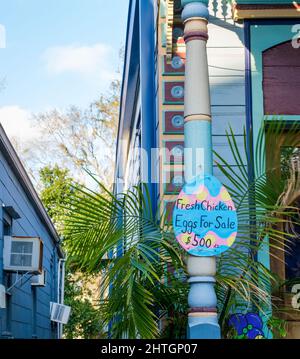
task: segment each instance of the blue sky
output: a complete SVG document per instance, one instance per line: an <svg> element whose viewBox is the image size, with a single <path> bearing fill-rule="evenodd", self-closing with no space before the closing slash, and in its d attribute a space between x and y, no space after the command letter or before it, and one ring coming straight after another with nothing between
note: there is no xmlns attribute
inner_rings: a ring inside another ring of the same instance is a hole
<svg viewBox="0 0 300 359"><path fill-rule="evenodd" d="M0 120L9 133L27 121L31 112L38 112L48 110L54 107L62 109L72 104L85 107L107 89L110 80L116 76L115 72L119 64L119 50L125 41L128 6L128 0L0 0L0 24L4 26L6 31L6 48L0 50L0 78L5 77L6 88L0 94Z"/></svg>

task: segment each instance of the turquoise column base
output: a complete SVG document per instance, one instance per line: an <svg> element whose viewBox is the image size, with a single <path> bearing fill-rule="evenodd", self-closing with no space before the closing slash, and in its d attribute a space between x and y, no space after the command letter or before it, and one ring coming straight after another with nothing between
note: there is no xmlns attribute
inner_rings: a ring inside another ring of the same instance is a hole
<svg viewBox="0 0 300 359"><path fill-rule="evenodd" d="M220 327L217 320L217 316L214 316L210 317L189 317L188 320L187 335L187 339L221 339L221 332Z"/></svg>
<svg viewBox="0 0 300 359"><path fill-rule="evenodd" d="M216 312L217 302L217 297L214 289L215 279L213 276L193 276L189 278L190 288L188 299L189 308L191 308L191 312L188 317L188 322L187 335L188 339L221 339L221 331L219 326L217 313L210 312L210 310Z"/></svg>

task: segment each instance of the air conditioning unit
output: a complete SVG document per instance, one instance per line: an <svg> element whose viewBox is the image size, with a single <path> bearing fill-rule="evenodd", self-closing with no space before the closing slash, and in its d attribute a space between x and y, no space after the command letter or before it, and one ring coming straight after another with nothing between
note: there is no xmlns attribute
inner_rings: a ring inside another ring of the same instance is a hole
<svg viewBox="0 0 300 359"><path fill-rule="evenodd" d="M6 289L4 285L0 284L0 309L5 309L6 307Z"/></svg>
<svg viewBox="0 0 300 359"><path fill-rule="evenodd" d="M4 264L4 270L8 271L17 272L29 272L37 274L42 274L43 266L42 268L43 256L43 243L40 238L36 237L18 237L4 236L4 256L3 260Z"/></svg>
<svg viewBox="0 0 300 359"><path fill-rule="evenodd" d="M67 324L69 320L71 309L71 307L69 306L64 305L52 302L50 302L50 317L51 321L63 324Z"/></svg>
<svg viewBox="0 0 300 359"><path fill-rule="evenodd" d="M46 285L46 273L45 269L43 269L41 274L35 275L31 278L31 286L38 287L45 287Z"/></svg>

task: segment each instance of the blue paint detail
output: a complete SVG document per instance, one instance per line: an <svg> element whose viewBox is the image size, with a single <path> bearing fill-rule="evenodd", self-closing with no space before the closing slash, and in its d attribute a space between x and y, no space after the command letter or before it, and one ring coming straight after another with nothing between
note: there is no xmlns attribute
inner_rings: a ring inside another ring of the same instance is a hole
<svg viewBox="0 0 300 359"><path fill-rule="evenodd" d="M185 145L185 149L191 149L193 158L195 159L196 153L196 149L204 149L204 161L202 171L203 175L204 173L213 174L212 144L211 127L211 121L190 121L185 123L184 127ZM197 169L193 168L193 172L195 175L199 173L196 172ZM194 167L196 161L193 161Z"/></svg>
<svg viewBox="0 0 300 359"><path fill-rule="evenodd" d="M180 145L177 145L173 147L171 151L171 155L175 157L182 157L184 153L184 147Z"/></svg>
<svg viewBox="0 0 300 359"><path fill-rule="evenodd" d="M183 65L183 60L178 56L174 56L172 59L171 63L172 67L172 68L176 69L180 69Z"/></svg>
<svg viewBox="0 0 300 359"><path fill-rule="evenodd" d="M199 17L207 19L209 18L209 12L207 7L205 4L198 2L192 2L194 3L190 3L185 6L182 12L182 20L184 21L191 18L195 17Z"/></svg>
<svg viewBox="0 0 300 359"><path fill-rule="evenodd" d="M184 117L180 115L176 115L172 117L171 121L172 125L176 128L182 128L184 125Z"/></svg>
<svg viewBox="0 0 300 359"><path fill-rule="evenodd" d="M265 337L263 329L263 322L258 313L248 313L246 314L234 314L229 318L228 325L234 328L237 333L237 337L234 339L264 339Z"/></svg>
<svg viewBox="0 0 300 359"><path fill-rule="evenodd" d="M250 23L246 20L244 24L245 58L245 87L246 109L246 129L247 151L247 157L248 179L249 183L254 183L255 179L254 158L253 130L252 98L252 91L251 68L251 50L250 27ZM255 232L250 234L252 247L252 256L257 262L257 252L255 249L257 245L256 236ZM256 218L250 218L251 228L256 228ZM255 202L250 196L249 200L249 204L250 208L255 208Z"/></svg>
<svg viewBox="0 0 300 359"><path fill-rule="evenodd" d="M213 277L209 277L205 279L201 278L202 279L196 279L195 280L193 276L193 281L189 280L191 284L189 293L188 298L188 303L190 308L196 307L217 308L217 297L214 289L214 285L215 281Z"/></svg>
<svg viewBox="0 0 300 359"><path fill-rule="evenodd" d="M156 105L154 100L156 96L155 83L155 43L154 4L154 0L139 0L139 16L140 60L140 82L141 104L141 146L147 151L149 158L147 165L148 177L148 188L150 197L152 201L152 209L154 214L156 211L156 198L157 186L151 180L152 168L155 168L155 164L151 160L151 150L156 147L156 130L155 126L157 113L156 112Z"/></svg>
<svg viewBox="0 0 300 359"><path fill-rule="evenodd" d="M221 339L220 327L219 327L217 319L217 316L213 316L209 317L189 317L188 322L187 335L188 339Z"/></svg>
<svg viewBox="0 0 300 359"><path fill-rule="evenodd" d="M181 3L182 7L183 7L190 3L202 3L206 5L207 7L208 5L208 0L201 0L203 1L199 0L181 0Z"/></svg>
<svg viewBox="0 0 300 359"><path fill-rule="evenodd" d="M116 159L115 162L116 164L115 179L114 183L117 183L117 178L123 178L123 172L122 163L120 163L122 149L120 145L122 140L126 140L125 134L128 134L130 129L132 118L134 116L134 112L136 100L136 94L139 78L139 61L140 57L139 52L139 11L138 0L130 0L128 13L128 17L125 52L125 60L123 72L121 96L120 102L122 105L122 110L120 113L117 141Z"/></svg>
<svg viewBox="0 0 300 359"><path fill-rule="evenodd" d="M3 208L4 207L0 206L0 284L4 283L3 282L3 244L4 246L3 239ZM1 312L2 310L0 308L0 322L1 320ZM2 191L0 189L0 198L1 196ZM1 329L1 324L0 327Z"/></svg>
<svg viewBox="0 0 300 359"><path fill-rule="evenodd" d="M177 187L181 187L184 183L184 180L182 175L176 175L178 176L174 176L172 179L172 184Z"/></svg>
<svg viewBox="0 0 300 359"><path fill-rule="evenodd" d="M176 98L182 98L184 95L184 88L181 86L175 86L174 87L173 86L171 90L171 94L174 98L178 99Z"/></svg>

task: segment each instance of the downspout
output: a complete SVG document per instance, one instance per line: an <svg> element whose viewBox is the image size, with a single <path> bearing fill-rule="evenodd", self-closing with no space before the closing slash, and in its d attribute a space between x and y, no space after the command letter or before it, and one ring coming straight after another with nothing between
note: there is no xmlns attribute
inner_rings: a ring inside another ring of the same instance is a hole
<svg viewBox="0 0 300 359"><path fill-rule="evenodd" d="M66 259L61 257L58 261L58 267L57 274L58 272L57 283L57 303L60 304L64 304L64 291L65 271L65 265ZM62 338L63 328L63 324L59 323L57 323L57 339L61 339Z"/></svg>
<svg viewBox="0 0 300 359"><path fill-rule="evenodd" d="M207 0L182 0L183 11L182 18L184 25L184 38L186 45L185 99L184 104L184 130L185 152L185 182L191 181L197 176L213 174L213 164L210 95L208 66L206 45L208 37L208 31L207 27L209 15ZM214 287L216 271L216 257L199 257L188 255L187 262L187 269L189 277L190 289L188 300L189 307L188 322L188 339L219 339L221 334L217 314L217 299ZM202 154L201 159L198 154Z"/></svg>
<svg viewBox="0 0 300 359"><path fill-rule="evenodd" d="M66 259L63 259L62 262L62 269L61 286L61 300L60 304L64 305L64 295L65 279L65 267ZM63 334L63 324L60 324L60 338L62 338Z"/></svg>

